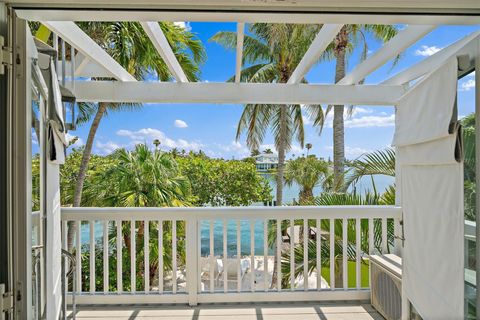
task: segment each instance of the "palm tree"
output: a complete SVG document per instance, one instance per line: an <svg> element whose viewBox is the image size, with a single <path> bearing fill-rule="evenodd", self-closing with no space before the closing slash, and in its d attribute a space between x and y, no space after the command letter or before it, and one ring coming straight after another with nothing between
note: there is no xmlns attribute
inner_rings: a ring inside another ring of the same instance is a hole
<svg viewBox="0 0 480 320"><path fill-rule="evenodd" d="M298 184L301 188L299 195L299 204L309 204L313 199L313 188L321 183L325 179L328 174L328 164L322 161L313 156L309 157L301 157L287 162L285 169L285 173L284 177L286 185L290 186L294 183Z"/></svg>
<svg viewBox="0 0 480 320"><path fill-rule="evenodd" d="M345 189L352 185L354 188L362 177L370 176L374 193L377 193L376 186L374 180L374 176L379 175L383 175L393 177L395 177L395 153L394 149L389 148L380 150L364 154L361 158L355 160L350 164L350 168L346 174L345 185Z"/></svg>
<svg viewBox="0 0 480 320"><path fill-rule="evenodd" d="M309 150L314 146L310 143L308 143L304 146L307 148L307 158L309 154Z"/></svg>
<svg viewBox="0 0 480 320"><path fill-rule="evenodd" d="M327 58L335 58L336 62L335 73L335 84L345 77L348 54L352 53L355 47L361 43L362 49L361 59L363 60L367 57L368 47L365 35L369 34L381 42L386 42L397 34L397 27L390 25L345 25L337 35L332 43L327 50L326 55ZM333 132L334 174L335 184L338 185L342 183L344 168L345 155L344 134L344 105L336 105L332 107L334 112L333 121ZM326 110L330 111L331 107Z"/></svg>
<svg viewBox="0 0 480 320"><path fill-rule="evenodd" d="M250 64L241 71L241 81L246 82L277 83L286 83L310 46L321 26L316 25L278 24L256 23L249 26L250 35L245 35L243 62ZM294 136L303 148L304 141L304 131L302 113L302 107L298 105L271 105L249 104L245 106L238 124L236 137L237 141L245 131L247 136L247 144L250 149L258 149L265 136L267 129L271 128L274 138L275 147L278 152L278 162L276 184L276 206L282 206L285 157L287 152L291 149ZM235 50L237 36L235 32L219 32L210 39L229 49ZM305 105L304 108L315 125L322 126L324 121L324 114L320 105ZM276 285L276 266L278 259L275 259L274 273L272 279L272 286Z"/></svg>
<svg viewBox="0 0 480 320"><path fill-rule="evenodd" d="M80 27L130 73L138 79L143 79L153 73L159 79L164 81L172 78L170 71L139 23L135 22L89 22L87 23L79 23ZM198 79L199 69L198 65L204 61L205 57L204 49L200 41L196 39L190 32L171 23L161 22L160 26L170 44L175 55L190 81ZM85 121L93 117L83 154L77 178L72 206L80 206L82 202L82 193L95 136L101 120L108 112L136 108L140 106L135 104L100 103L94 108L90 108L90 112L85 114ZM68 248L72 247L74 226L70 225L68 236Z"/></svg>
<svg viewBox="0 0 480 320"><path fill-rule="evenodd" d="M145 144L138 144L132 152L121 148L113 156L119 163L100 175L86 189L86 201L92 198L101 199L104 205L116 207L174 207L190 205L191 190L189 180L181 174L177 162L170 153L159 151L152 152Z"/></svg>
<svg viewBox="0 0 480 320"><path fill-rule="evenodd" d="M320 29L320 25L278 24L256 23L249 26L250 35L245 35L243 62L250 64L242 70L241 80L245 82L280 83L286 83L302 58ZM294 136L303 148L304 140L304 132L302 116L302 108L298 105L271 105L247 104L238 123L236 139L240 139L241 135L246 132L249 149L258 149L265 136L267 129L270 128L274 137L275 146L278 152L278 166L276 198L278 206L282 205L283 191L283 178L286 152L291 149ZM210 39L229 49L235 49L237 36L235 32L219 32ZM322 108L318 104L317 105L303 106L316 125L322 125L324 120Z"/></svg>

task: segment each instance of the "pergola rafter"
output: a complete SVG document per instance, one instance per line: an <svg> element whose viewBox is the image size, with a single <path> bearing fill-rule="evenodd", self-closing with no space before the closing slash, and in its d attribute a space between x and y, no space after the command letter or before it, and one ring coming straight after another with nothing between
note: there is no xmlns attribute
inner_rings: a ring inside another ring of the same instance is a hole
<svg viewBox="0 0 480 320"><path fill-rule="evenodd" d="M471 52L475 52L477 44L476 40L480 39L480 31L477 31L463 38L443 49L405 70L398 73L392 77L382 82L381 85L396 85L405 84L422 76L434 70L440 66L449 58L453 56L459 56Z"/></svg>
<svg viewBox="0 0 480 320"><path fill-rule="evenodd" d="M239 22L241 23L237 23L237 33L236 54L236 63L235 78L235 82L239 84L241 77L241 72L243 57L244 34L245 25L246 24Z"/></svg>
<svg viewBox="0 0 480 320"><path fill-rule="evenodd" d="M367 76L382 66L390 60L401 53L433 30L436 26L428 25L423 26L421 25L412 25L401 31L381 48L363 62L359 64L348 74L337 83L339 84L348 85L357 83L364 79Z"/></svg>
<svg viewBox="0 0 480 320"><path fill-rule="evenodd" d="M329 44L331 43L343 26L343 24L327 24L322 26L322 27L302 59L292 74L287 83L291 84L300 83L301 81L315 63L317 63L326 49Z"/></svg>
<svg viewBox="0 0 480 320"><path fill-rule="evenodd" d="M42 23L49 29L54 32L79 51L86 57L95 62L110 72L113 77L120 81L136 81L136 79L106 52L92 39L72 21L43 21Z"/></svg>
<svg viewBox="0 0 480 320"><path fill-rule="evenodd" d="M146 33L149 37L158 52L161 56L164 61L172 74L178 82L188 82L188 79L182 68L179 63L173 51L158 22L147 21L149 22L141 22L141 24Z"/></svg>

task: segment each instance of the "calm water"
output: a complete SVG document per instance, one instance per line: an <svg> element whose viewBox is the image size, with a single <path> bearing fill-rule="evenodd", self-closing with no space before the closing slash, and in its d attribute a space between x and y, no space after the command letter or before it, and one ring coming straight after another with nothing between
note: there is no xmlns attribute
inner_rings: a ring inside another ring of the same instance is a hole
<svg viewBox="0 0 480 320"><path fill-rule="evenodd" d="M236 256L237 252L236 239L237 236L236 231L237 226L235 221L231 220L227 220L227 251L229 256ZM263 220L257 220L254 225L254 246L256 255L263 255L264 244L263 233L264 224ZM219 255L223 254L223 223L220 219L214 222L214 254ZM241 221L241 251L242 255L250 255L250 221ZM209 221L202 221L201 226L201 249L202 255L208 255L210 250L209 246L210 242L209 235ZM376 176L375 181L377 192L382 192L390 185L394 182L394 178L386 176ZM291 185L293 186L284 188L284 199L285 203L293 202L294 199L298 200L299 189L298 185ZM373 190L370 177L366 177L357 184L357 191L363 193ZM89 243L89 224L84 224L81 228L81 241L83 245ZM95 226L95 240L101 241L103 233L103 222L97 222ZM315 187L314 192L315 196L322 191L321 187ZM273 196L275 192L275 183L271 181L272 189ZM270 249L268 254L273 254Z"/></svg>

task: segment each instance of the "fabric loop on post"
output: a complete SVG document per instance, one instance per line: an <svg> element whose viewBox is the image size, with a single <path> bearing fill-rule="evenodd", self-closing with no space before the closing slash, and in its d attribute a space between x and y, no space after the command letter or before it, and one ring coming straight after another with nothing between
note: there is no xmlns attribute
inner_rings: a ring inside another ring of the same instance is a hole
<svg viewBox="0 0 480 320"><path fill-rule="evenodd" d="M457 73L458 63L456 58L452 58L441 67L428 75L416 84L399 100L396 110L396 128L392 145L397 146L413 145L446 137L450 134L449 130L452 122L452 116L455 104L457 84Z"/></svg>

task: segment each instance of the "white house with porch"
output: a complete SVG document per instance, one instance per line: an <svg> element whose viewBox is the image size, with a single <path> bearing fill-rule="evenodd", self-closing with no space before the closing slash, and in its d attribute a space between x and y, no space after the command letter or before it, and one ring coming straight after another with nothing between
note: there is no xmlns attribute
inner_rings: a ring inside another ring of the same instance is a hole
<svg viewBox="0 0 480 320"><path fill-rule="evenodd" d="M1 140L0 281L0 319L118 318L241 319L382 319L465 319L467 306L480 310L477 270L465 269L464 247L468 240L475 242L479 232L475 223L465 223L463 207L463 147L456 106L457 80L475 71L477 124L480 116L480 30L456 41L431 56L377 84L363 84L362 80L440 25L480 25L480 2L474 0L444 1L308 1L197 1L143 0L135 4L127 1L12 0L0 5L1 60L3 68L0 76L1 122ZM394 141L396 156L396 206L262 207L216 208L65 208L60 202L59 169L63 161L69 103L65 88L80 102L305 104L391 106L396 108ZM232 83L189 83L157 21L225 21L237 23L236 77ZM245 25L253 22L323 24L319 32L287 83L245 83L240 81ZM139 21L177 81L172 82L138 81L75 24L79 21ZM305 84L301 81L345 24L405 24L408 26L335 84ZM32 103L40 109L41 212L31 213L31 155ZM62 45L49 51L34 41L27 22L40 22L52 31ZM241 242L249 238L252 245L257 228L263 231L263 251L250 244L249 253L242 250ZM168 244L159 236L154 244L148 231L140 236L139 227L155 226L157 234L171 233ZM296 226L302 226L300 236L303 247L296 250L285 235L293 234ZM151 276L150 251L152 247L162 253L155 263L156 275ZM68 226L76 228L73 248L67 252ZM216 253L214 228L221 228L222 248ZM284 266L301 269L299 275L282 276ZM144 243L142 262L137 260L135 241ZM142 265L142 288L137 287L137 266ZM131 242L128 248L121 234L128 228ZM479 151L476 155L477 185L480 179ZM123 270L123 259L130 259L129 270ZM369 273L369 282L362 283L363 273ZM32 248L32 229L38 244ZM93 77L113 80L88 81ZM480 196L476 194L477 218ZM480 254L480 246L476 246L476 261ZM88 239L81 231L87 225ZM72 48L68 60L65 47ZM202 243L209 244L207 251L202 250ZM475 128L478 143L480 127Z"/></svg>

